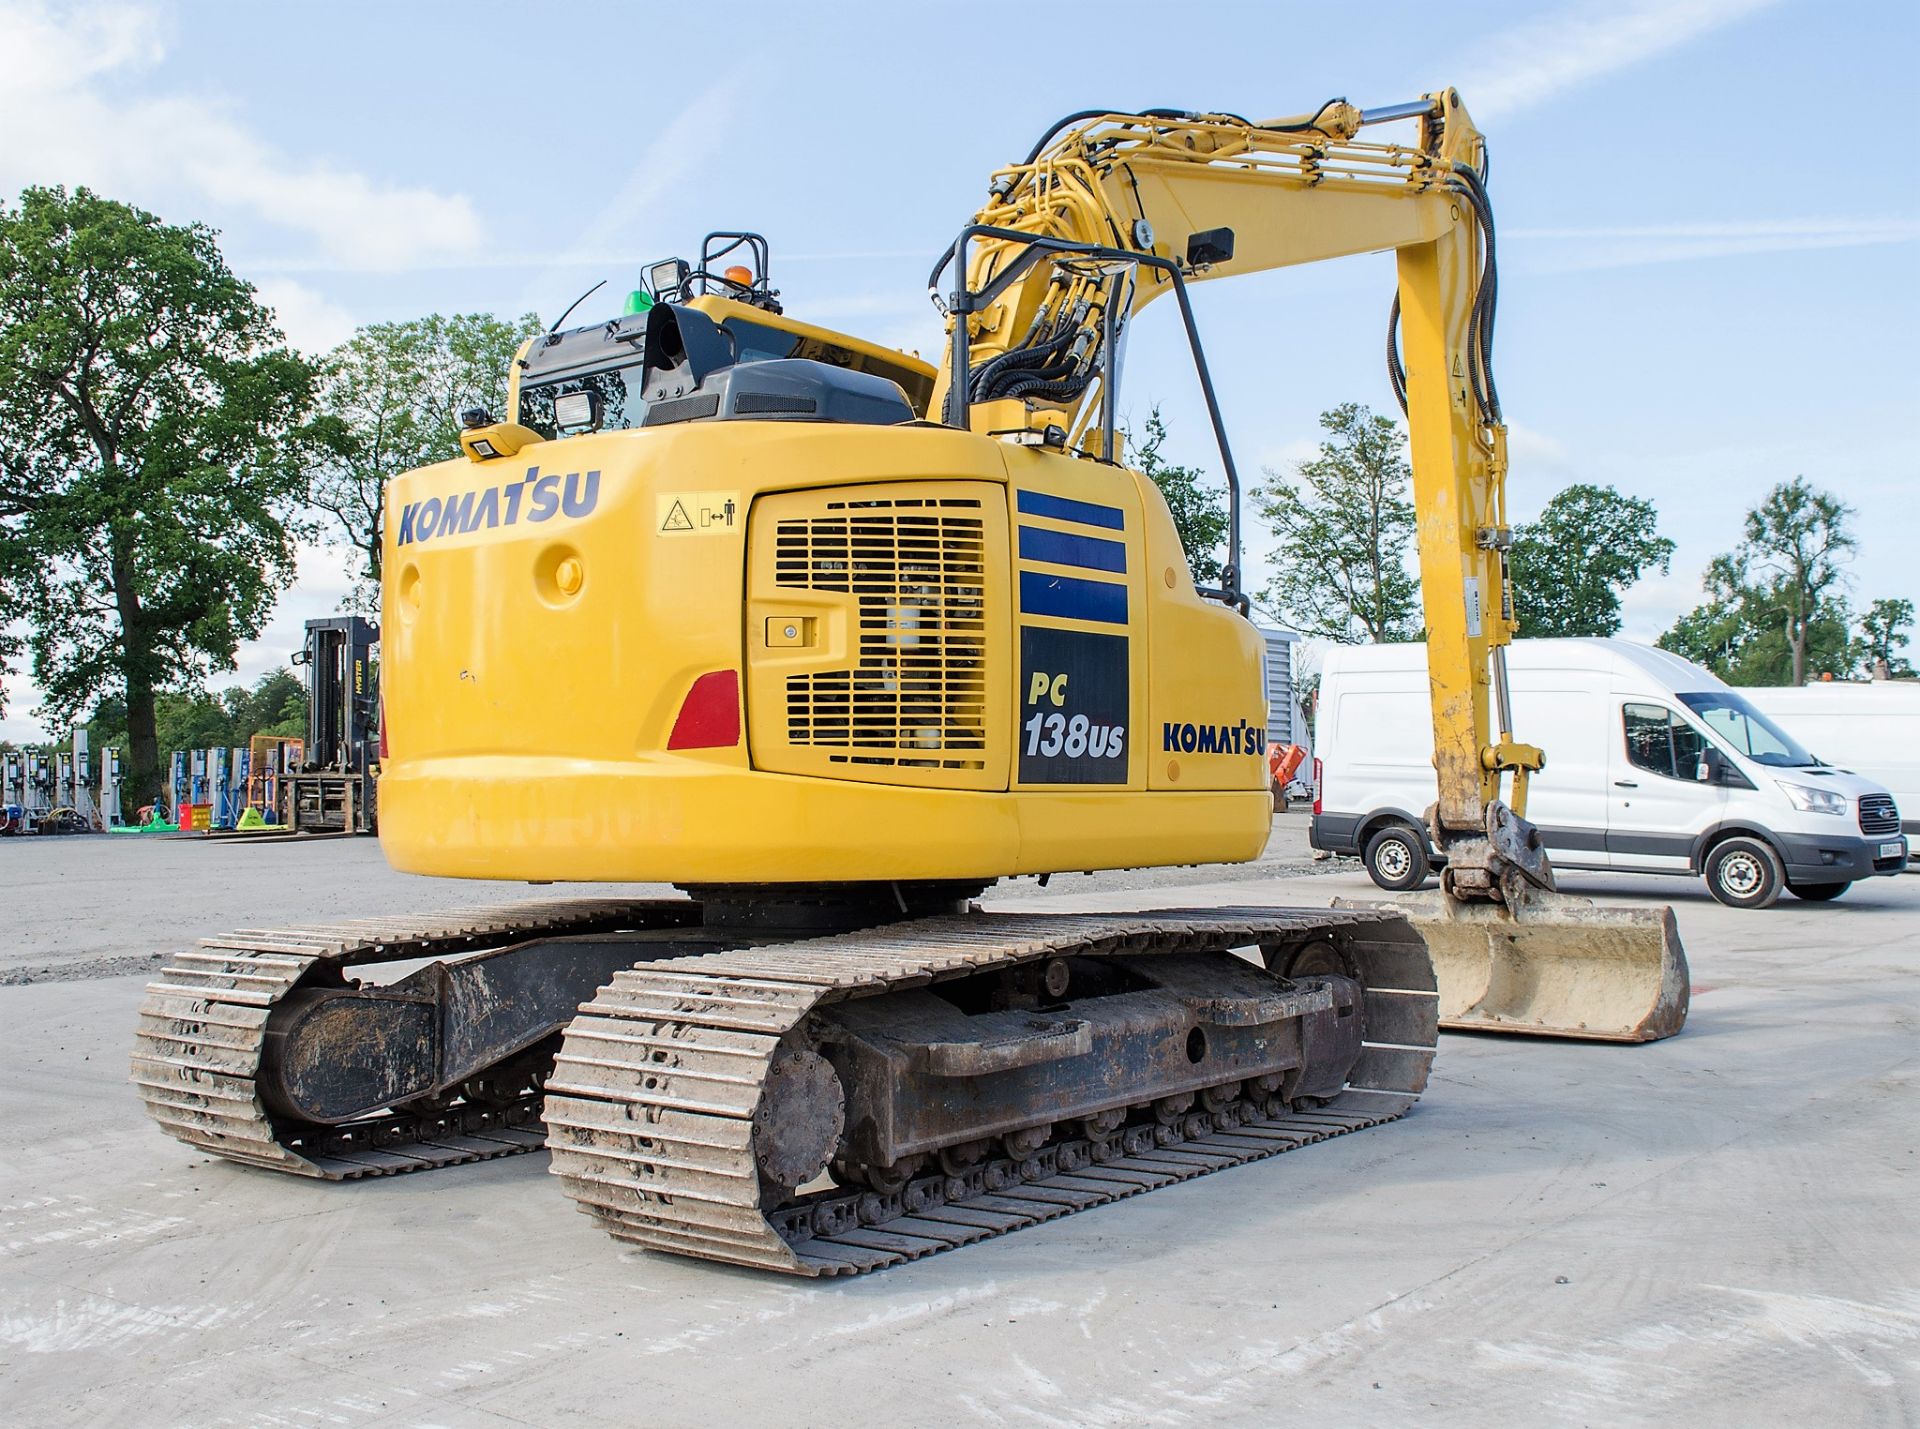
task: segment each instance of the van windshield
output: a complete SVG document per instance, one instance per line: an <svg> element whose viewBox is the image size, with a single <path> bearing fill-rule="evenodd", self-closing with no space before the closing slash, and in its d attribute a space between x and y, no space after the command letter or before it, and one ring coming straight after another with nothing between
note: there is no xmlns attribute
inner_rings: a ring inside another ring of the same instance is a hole
<svg viewBox="0 0 1920 1429"><path fill-rule="evenodd" d="M1764 766L1788 768L1813 766L1820 763L1790 736L1738 695L1730 692L1681 693L1678 698L1733 750Z"/></svg>

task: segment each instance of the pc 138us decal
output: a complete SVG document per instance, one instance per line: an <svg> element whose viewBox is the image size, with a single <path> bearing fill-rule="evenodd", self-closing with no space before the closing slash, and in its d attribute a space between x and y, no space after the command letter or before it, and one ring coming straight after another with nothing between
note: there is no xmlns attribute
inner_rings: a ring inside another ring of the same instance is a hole
<svg viewBox="0 0 1920 1429"><path fill-rule="evenodd" d="M1122 784L1126 783L1130 692L1128 637L1030 626L1022 626L1019 688L1018 775L1022 784Z"/></svg>

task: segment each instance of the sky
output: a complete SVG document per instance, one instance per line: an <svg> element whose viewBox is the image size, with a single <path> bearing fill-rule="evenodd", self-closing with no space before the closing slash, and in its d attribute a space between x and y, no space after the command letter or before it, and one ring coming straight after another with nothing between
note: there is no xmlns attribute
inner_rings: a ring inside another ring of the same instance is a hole
<svg viewBox="0 0 1920 1429"><path fill-rule="evenodd" d="M1573 0L1338 7L1256 3L1201 13L1159 1L1046 10L986 3L734 4L714 9L587 3L82 4L0 1L0 199L32 183L84 184L178 222L205 221L300 350L320 354L363 324L459 310L556 315L596 280L608 283L571 321L610 317L645 261L694 251L708 229L752 228L771 239L773 279L792 315L931 354L940 340L925 281L933 259L980 204L988 176L1064 113L1090 107L1226 110L1261 118L1310 110L1335 94L1374 107L1453 84L1489 139L1502 260L1496 370L1511 431L1510 519L1523 522L1568 483L1599 482L1654 501L1676 558L1627 594L1624 635L1650 641L1697 602L1707 561L1738 543L1741 515L1775 483L1803 474L1853 507L1860 551L1847 570L1851 600L1920 595L1920 380L1906 350L1919 321L1920 181L1894 140L1909 132L1920 10L1911 0ZM1312 453L1320 412L1349 399L1392 410L1381 351L1393 261L1377 255L1197 287L1194 303L1240 471L1249 478ZM1173 460L1219 469L1173 304L1143 313L1129 341L1123 417L1163 409ZM345 550L311 547L267 628L214 685L258 678L298 648L303 619L332 612L347 589ZM16 675L0 737L39 738L38 692ZM1270 548L1251 519L1256 580Z"/></svg>

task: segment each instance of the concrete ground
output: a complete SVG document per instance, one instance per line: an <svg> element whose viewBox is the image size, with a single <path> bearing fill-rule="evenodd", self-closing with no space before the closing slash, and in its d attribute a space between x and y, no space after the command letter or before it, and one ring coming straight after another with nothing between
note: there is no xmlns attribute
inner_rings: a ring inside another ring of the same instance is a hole
<svg viewBox="0 0 1920 1429"><path fill-rule="evenodd" d="M869 1277L820 1285L624 1251L570 1207L537 1155L349 1186L306 1183L212 1161L157 1133L124 1078L146 951L216 927L477 901L491 890L392 875L368 841L240 848L96 840L0 844L0 880L15 933L0 960L0 1298L0 1423L31 1425L1007 1424L1456 1424L1920 1424L1920 1041L1920 878L1874 880L1833 903L1734 913L1683 881L1569 875L1570 889L1604 901L1672 901L1694 969L1693 1019L1683 1036L1641 1048L1445 1035L1430 1092L1407 1120ZM1306 877L1299 818L1286 818L1267 866L1022 883L1010 894L1058 909L1244 902L1314 904L1371 887L1352 869Z"/></svg>
<svg viewBox="0 0 1920 1429"><path fill-rule="evenodd" d="M211 930L288 925L396 912L556 897L673 895L667 886L576 884L550 886L425 878L392 871L372 838L295 841L158 835L0 839L0 893L12 936L0 948L0 985L146 973L175 948L188 946ZM1167 887L1205 882L1266 880L1281 874L1331 871L1332 865L1312 862L1305 812L1275 818L1274 832L1260 861L1244 865L1060 875L1043 891L1031 877L1001 887L1002 897Z"/></svg>

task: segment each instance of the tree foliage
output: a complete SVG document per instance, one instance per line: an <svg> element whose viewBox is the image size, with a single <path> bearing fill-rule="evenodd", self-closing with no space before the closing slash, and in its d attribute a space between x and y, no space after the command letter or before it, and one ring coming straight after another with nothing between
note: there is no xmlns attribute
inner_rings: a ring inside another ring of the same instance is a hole
<svg viewBox="0 0 1920 1429"><path fill-rule="evenodd" d="M317 384L317 370L285 347L269 312L225 264L210 228L170 225L129 205L55 187L27 189L16 209L0 209L0 524L18 559L9 566L16 604L24 601L34 668L51 722L61 723L113 686L127 702L130 794L143 799L158 783L155 691L197 685L212 668L231 668L238 641L254 637L294 568L294 512L304 494L304 418Z"/></svg>
<svg viewBox="0 0 1920 1429"><path fill-rule="evenodd" d="M304 684L283 668L261 677L252 687L234 685L214 694L204 689L160 692L156 698L156 731L162 755L178 750L243 746L255 735L301 737L306 730L306 693ZM87 727L91 748L127 747L126 704L120 695L104 697Z"/></svg>
<svg viewBox="0 0 1920 1429"><path fill-rule="evenodd" d="M332 516L335 537L356 552L357 575L365 584L362 595L377 589L380 573L380 513L385 483L393 474L459 456L459 412L475 406L503 415L510 364L521 342L540 328L533 313L513 322L480 312L365 326L328 356L318 429L325 435L326 453L313 479L313 504Z"/></svg>
<svg viewBox="0 0 1920 1429"><path fill-rule="evenodd" d="M25 649L21 628L31 603L29 584L21 575L31 567L33 556L27 544L18 534L20 515L0 505L0 716L5 716L9 707L11 678ZM0 502L4 502L4 493L0 491Z"/></svg>
<svg viewBox="0 0 1920 1429"><path fill-rule="evenodd" d="M1847 526L1850 508L1798 477L1775 486L1745 517L1741 546L1711 562L1704 583L1709 599L1680 620L1658 643L1714 670L1731 683L1748 685L1803 684L1810 673L1846 674L1857 664L1858 653L1849 634L1842 563L1857 546Z"/></svg>
<svg viewBox="0 0 1920 1429"><path fill-rule="evenodd" d="M1327 434L1316 457L1298 464L1290 477L1268 470L1253 496L1281 546L1273 556L1274 574L1263 598L1279 606L1303 633L1346 643L1380 642L1418 638L1418 584L1406 561L1416 530L1405 434L1396 422L1351 402L1322 414L1319 422Z"/></svg>
<svg viewBox="0 0 1920 1429"><path fill-rule="evenodd" d="M1224 490L1209 483L1200 469L1169 464L1159 455L1167 434L1159 408L1154 406L1144 424L1145 439L1133 452L1138 469L1155 481L1164 496L1185 551L1193 579L1201 586L1217 585L1223 573L1222 549L1230 529Z"/></svg>
<svg viewBox="0 0 1920 1429"><path fill-rule="evenodd" d="M1861 634L1858 643L1859 662L1870 676L1886 678L1911 678L1915 672L1910 660L1898 652L1909 645L1910 637L1906 632L1914 624L1915 608L1913 601L1903 598L1881 598L1873 601L1868 610L1860 619Z"/></svg>
<svg viewBox="0 0 1920 1429"><path fill-rule="evenodd" d="M1711 564L1704 582L1710 598L1678 620L1656 643L1712 671L1731 684L1742 686L1773 686L1790 684L1793 676L1793 654L1782 626L1741 581L1738 567L1724 555ZM1832 597L1824 602L1807 625L1806 668L1817 673L1848 674L1857 663L1845 602Z"/></svg>
<svg viewBox="0 0 1920 1429"><path fill-rule="evenodd" d="M1651 501L1627 496L1610 487L1578 483L1554 495L1537 521L1516 527L1509 561L1521 636L1527 637L1613 636L1621 629L1620 597L1650 568L1667 571L1675 543L1657 533L1657 513Z"/></svg>

